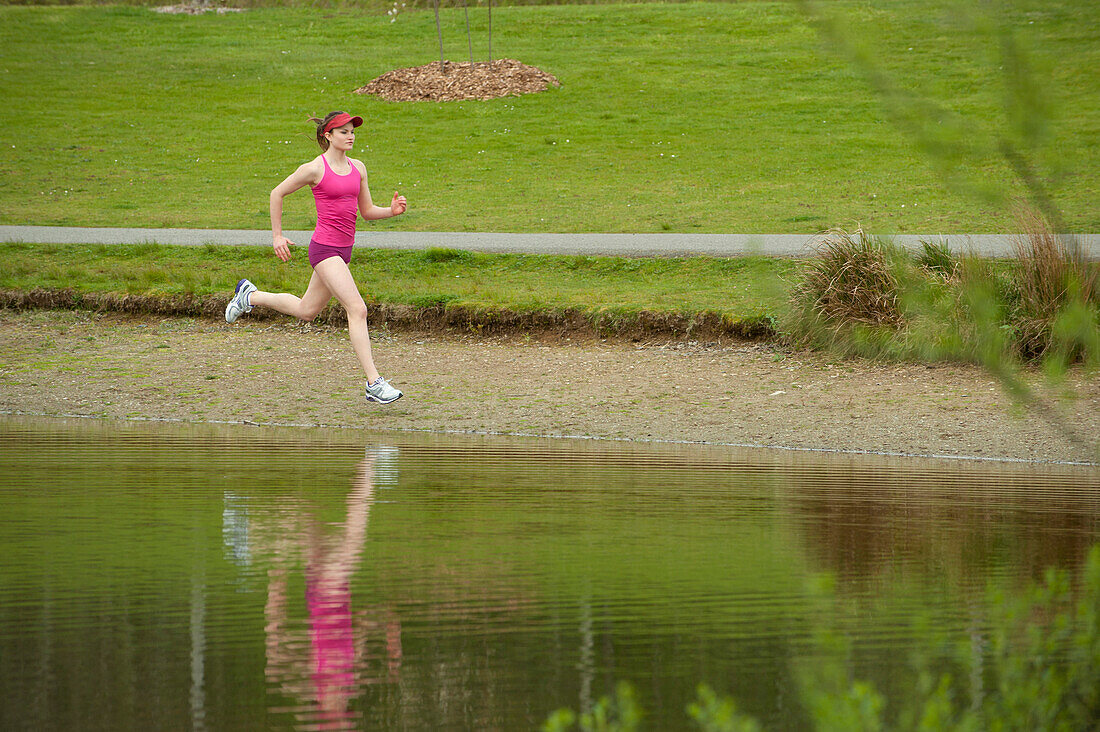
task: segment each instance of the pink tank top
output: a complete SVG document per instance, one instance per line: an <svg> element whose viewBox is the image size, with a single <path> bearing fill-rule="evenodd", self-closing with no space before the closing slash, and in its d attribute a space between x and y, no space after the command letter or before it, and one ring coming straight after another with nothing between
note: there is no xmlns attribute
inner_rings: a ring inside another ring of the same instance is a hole
<svg viewBox="0 0 1100 732"><path fill-rule="evenodd" d="M355 654L350 587L345 583L327 582L307 569L306 584L306 599L311 625L312 674L318 699L323 708L330 706L326 702L349 698L354 690L354 674Z"/></svg>
<svg viewBox="0 0 1100 732"><path fill-rule="evenodd" d="M351 247L354 243L361 179L360 171L348 161L352 170L346 175L338 175L331 168L326 158L321 155L325 170L321 181L312 188L317 210L317 221L313 239L319 244L335 247Z"/></svg>

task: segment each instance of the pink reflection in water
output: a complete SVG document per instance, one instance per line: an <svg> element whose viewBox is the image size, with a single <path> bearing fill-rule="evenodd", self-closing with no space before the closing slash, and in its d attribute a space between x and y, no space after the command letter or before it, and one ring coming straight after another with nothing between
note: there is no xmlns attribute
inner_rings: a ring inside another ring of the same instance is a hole
<svg viewBox="0 0 1100 732"><path fill-rule="evenodd" d="M265 608L267 680L283 692L298 699L302 705L271 710L291 712L298 718L298 729L319 730L354 729L361 716L351 709L352 703L367 685L397 682L402 662L401 627L399 618L389 606L371 606L354 610L350 583L365 543L369 512L374 499L374 469L378 454L371 451L359 466L357 477L347 498L346 517L335 537L327 536L318 517L300 503L282 506L278 525L269 527L273 563L269 573L268 596ZM287 619L287 586L291 568L299 557L305 559L305 600L308 628L302 629L303 621ZM375 651L379 641L384 639L384 652Z"/></svg>

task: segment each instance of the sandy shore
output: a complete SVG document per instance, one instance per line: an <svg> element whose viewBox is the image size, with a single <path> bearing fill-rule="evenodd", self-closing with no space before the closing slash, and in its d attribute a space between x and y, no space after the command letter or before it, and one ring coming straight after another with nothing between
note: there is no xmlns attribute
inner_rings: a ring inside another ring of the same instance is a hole
<svg viewBox="0 0 1100 732"><path fill-rule="evenodd" d="M407 429L683 441L1047 461L1096 461L1100 419L1100 378L1074 373L1067 382L1077 393L1077 400L1051 401L1067 422L1092 447L1076 444L1037 414L1014 409L998 384L979 368L954 365L878 364L808 353L788 354L758 343L699 343L561 342L434 333L374 333L375 358L382 372L407 395L390 406L367 404L362 397L363 380L344 330L286 321L241 322L233 326L207 320L143 318L64 311L0 312L0 410L6 413L322 425L375 429Z"/></svg>

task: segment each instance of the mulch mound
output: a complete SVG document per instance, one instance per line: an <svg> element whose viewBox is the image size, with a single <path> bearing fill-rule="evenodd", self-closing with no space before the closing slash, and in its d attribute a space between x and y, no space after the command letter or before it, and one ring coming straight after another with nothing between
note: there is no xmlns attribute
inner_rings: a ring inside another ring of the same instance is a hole
<svg viewBox="0 0 1100 732"><path fill-rule="evenodd" d="M360 94L371 94L390 101L437 101L484 100L543 91L550 86L560 87L560 82L552 75L513 59L501 59L490 62L460 63L444 62L442 70L439 62L387 72L355 91Z"/></svg>
<svg viewBox="0 0 1100 732"><path fill-rule="evenodd" d="M244 12L242 8L238 8L218 6L210 6L208 3L201 0L196 1L183 3L175 5L162 6L153 8L154 12L165 14L184 14L197 15L212 12L220 14Z"/></svg>

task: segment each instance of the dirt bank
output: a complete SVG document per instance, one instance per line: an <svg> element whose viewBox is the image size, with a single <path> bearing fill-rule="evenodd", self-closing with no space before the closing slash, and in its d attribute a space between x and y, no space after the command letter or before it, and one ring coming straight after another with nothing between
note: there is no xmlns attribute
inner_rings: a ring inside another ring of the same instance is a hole
<svg viewBox="0 0 1100 732"><path fill-rule="evenodd" d="M743 339L760 340L776 337L768 317L762 316L732 317L712 312L700 312L684 314L644 310L629 316L595 316L578 308L538 310L523 312L502 308L429 304L417 306L391 303L370 303L372 327L408 331L425 331L437 333L468 332L483 335L511 335L522 333L557 339L605 337L636 340L679 339L685 335L698 340ZM124 314L147 318L170 317L222 320L226 302L224 293L196 297L191 295L141 295L110 293L84 293L71 289L40 289L30 290L0 289L0 309L23 310L35 309L74 310ZM314 322L345 327L347 312L334 300L320 312ZM250 322L265 321L286 322L286 316L271 310L259 309L250 315Z"/></svg>
<svg viewBox="0 0 1100 732"><path fill-rule="evenodd" d="M67 311L0 311L0 410L21 413L341 425L351 427L495 432L770 445L795 447L1046 460L1096 460L1096 451L1072 443L1036 415L1016 413L996 383L979 369L965 366L882 365L859 360L835 361L818 354L786 354L759 343L652 343L374 332L376 359L383 373L408 396L387 408L364 403L362 378L343 329L283 321L243 321L234 326L203 319L126 316ZM1059 406L1079 435L1100 436L1100 380L1075 373L1069 381L1080 397Z"/></svg>

